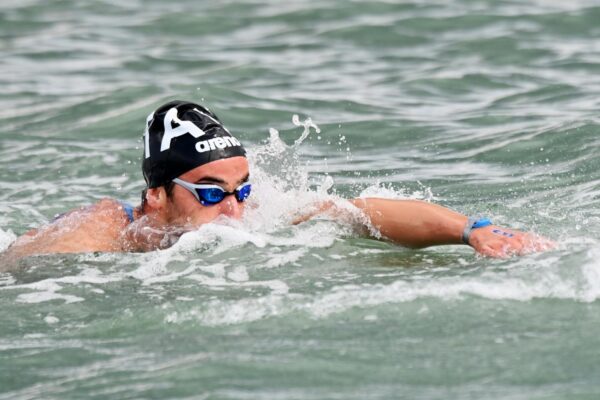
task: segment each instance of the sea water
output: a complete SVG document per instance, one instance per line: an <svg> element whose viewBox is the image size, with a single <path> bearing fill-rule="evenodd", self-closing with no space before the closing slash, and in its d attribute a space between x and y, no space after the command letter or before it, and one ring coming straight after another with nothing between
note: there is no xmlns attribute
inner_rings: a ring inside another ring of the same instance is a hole
<svg viewBox="0 0 600 400"><path fill-rule="evenodd" d="M304 1L56 1L32 0L0 3L0 250L29 229L48 223L55 214L109 197L137 203L144 183L140 172L144 117L162 102L177 98L200 102L211 108L249 149L253 190L248 214L240 222L219 221L187 234L172 248L143 254L101 253L31 257L9 272L0 273L0 399L596 399L600 397L600 29L600 4L594 0L516 2L506 0ZM500 260L479 257L467 246L445 246L412 251L364 234L355 215L335 222L323 217L295 226L292 219L319 201L363 196L418 199L435 202L469 215L486 215L500 225L538 232L559 242L556 251Z"/></svg>

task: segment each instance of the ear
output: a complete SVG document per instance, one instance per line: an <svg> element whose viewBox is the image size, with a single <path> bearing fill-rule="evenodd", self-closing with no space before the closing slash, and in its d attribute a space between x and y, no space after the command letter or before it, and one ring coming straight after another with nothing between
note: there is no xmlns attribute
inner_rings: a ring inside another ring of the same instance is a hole
<svg viewBox="0 0 600 400"><path fill-rule="evenodd" d="M149 213L164 213L167 209L167 194L163 186L160 187L147 189L146 196L146 204Z"/></svg>

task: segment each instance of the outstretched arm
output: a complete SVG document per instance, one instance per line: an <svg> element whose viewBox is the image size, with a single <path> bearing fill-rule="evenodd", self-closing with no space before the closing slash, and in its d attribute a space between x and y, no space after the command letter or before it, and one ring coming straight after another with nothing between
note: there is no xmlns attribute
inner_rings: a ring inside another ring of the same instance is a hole
<svg viewBox="0 0 600 400"><path fill-rule="evenodd" d="M368 198L364 199L355 199L350 202L365 213L373 225L387 238L404 246L420 248L434 245L457 244L463 244L463 233L468 221L467 217L442 206L420 201ZM504 257L551 249L556 245L549 240L534 234L507 229L494 225L484 227L472 230L467 243L481 254L493 257Z"/></svg>
<svg viewBox="0 0 600 400"><path fill-rule="evenodd" d="M383 236L401 245L414 248L421 248L435 245L456 244L461 244L462 232L468 218L451 210L435 204L412 200L396 200L376 198L361 198L350 200L352 204L361 210L369 219L372 225L377 228Z"/></svg>
<svg viewBox="0 0 600 400"><path fill-rule="evenodd" d="M356 207L362 211L372 225L386 238L400 245L413 248L420 248L437 245L465 244L462 239L463 233L468 221L467 217L449 209L435 204L413 200L398 200L375 198L360 198L349 201ZM483 255L494 257L505 257L550 249L555 246L553 242L537 235L503 228L494 225L484 227L472 230L468 241L470 246ZM333 216L340 215L340 209L331 202L322 205L316 213L300 218L295 222L303 221L314 215L325 212Z"/></svg>

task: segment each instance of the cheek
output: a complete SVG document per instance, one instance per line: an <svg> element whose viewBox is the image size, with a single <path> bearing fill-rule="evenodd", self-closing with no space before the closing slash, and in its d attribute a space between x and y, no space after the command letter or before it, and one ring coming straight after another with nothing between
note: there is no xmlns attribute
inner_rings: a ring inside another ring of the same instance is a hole
<svg viewBox="0 0 600 400"><path fill-rule="evenodd" d="M181 203L178 208L177 222L181 224L188 224L197 225L209 222L215 219L220 215L219 208L216 206L211 206L207 207L203 206L195 199L191 199Z"/></svg>

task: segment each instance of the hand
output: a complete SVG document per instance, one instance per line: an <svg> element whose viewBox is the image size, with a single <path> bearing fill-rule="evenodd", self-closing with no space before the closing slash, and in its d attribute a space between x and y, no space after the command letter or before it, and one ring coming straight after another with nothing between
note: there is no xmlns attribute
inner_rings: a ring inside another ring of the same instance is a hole
<svg viewBox="0 0 600 400"><path fill-rule="evenodd" d="M293 217L292 224L295 225L305 222L316 216L324 213L332 209L335 205L333 201L322 201L315 204L307 210L304 209L299 212Z"/></svg>
<svg viewBox="0 0 600 400"><path fill-rule="evenodd" d="M506 258L517 255L523 255L536 252L540 252L552 249L556 247L556 243L544 237L531 233L508 229L492 225L487 227L473 230L470 235L469 244L478 252L486 256L497 258Z"/></svg>

